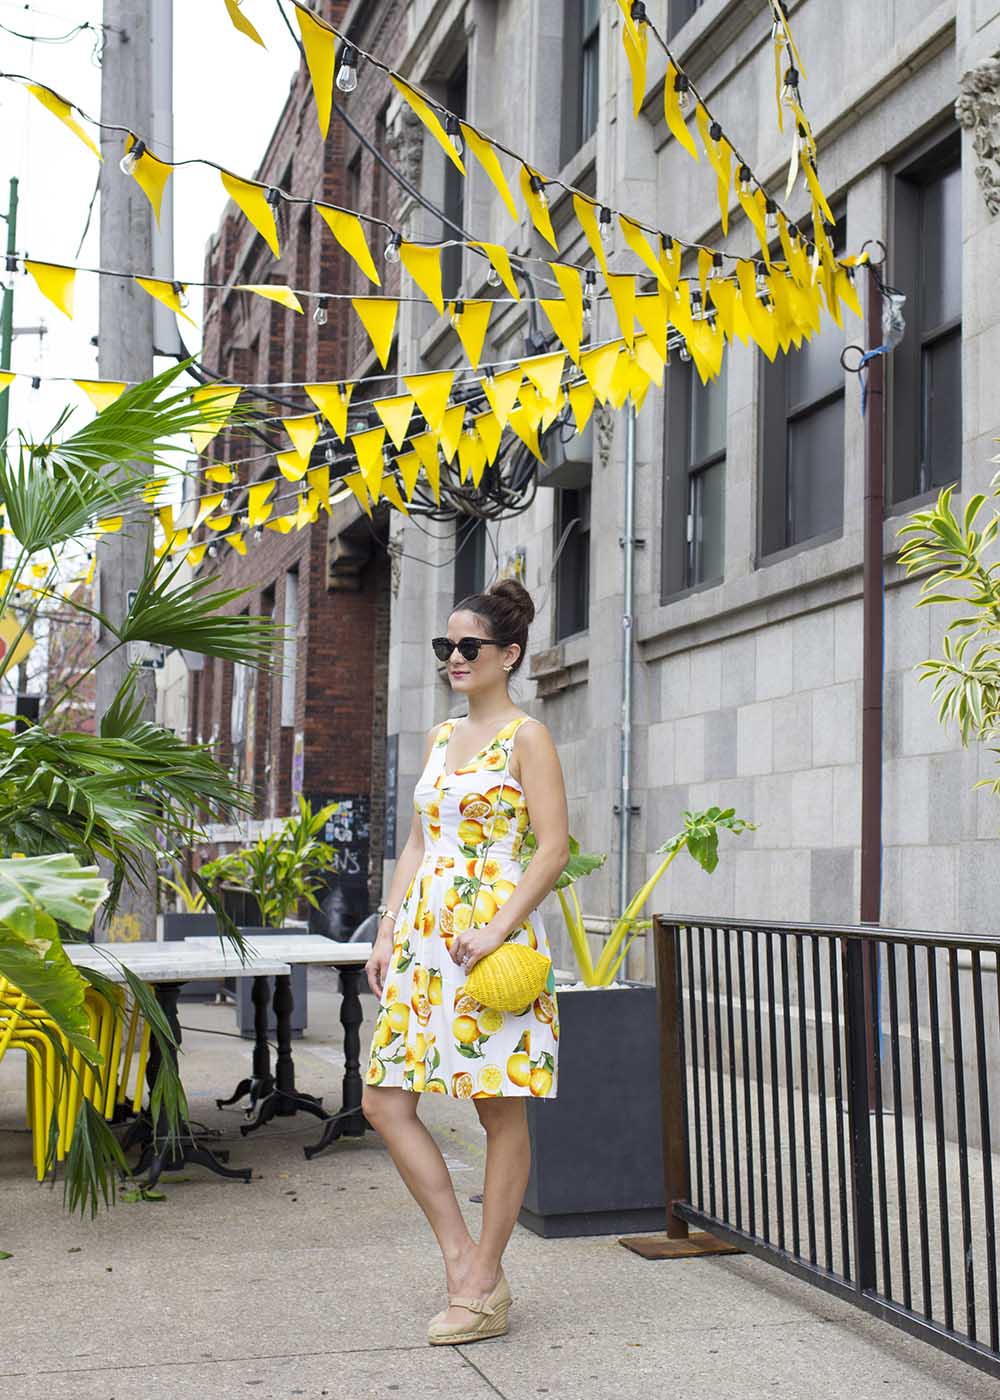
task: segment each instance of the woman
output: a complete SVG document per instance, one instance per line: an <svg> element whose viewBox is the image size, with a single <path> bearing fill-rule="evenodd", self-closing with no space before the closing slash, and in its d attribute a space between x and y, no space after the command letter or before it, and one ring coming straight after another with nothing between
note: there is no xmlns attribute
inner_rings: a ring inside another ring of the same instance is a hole
<svg viewBox="0 0 1000 1400"><path fill-rule="evenodd" d="M403 1179L428 1218L444 1257L449 1308L431 1320L427 1340L433 1344L463 1342L505 1333L511 1297L501 1259L521 1207L531 1161L524 1097L554 1098L557 1090L558 1010L553 980L528 1009L512 1015L485 1007L464 990L465 979L477 962L509 938L551 954L537 906L553 887L568 858L568 823L563 774L547 727L515 708L507 689L524 658L534 607L524 587L510 579L462 600L449 619L446 638L434 638L434 653L445 662L452 691L467 697L468 715L442 724L428 734L409 838L398 860L366 973L380 1004L367 1071L362 1111L384 1140ZM416 1112L419 1092L439 1092L473 1100L488 1139L480 1241L467 1230L442 1153ZM538 844L525 869L518 855L530 831Z"/></svg>

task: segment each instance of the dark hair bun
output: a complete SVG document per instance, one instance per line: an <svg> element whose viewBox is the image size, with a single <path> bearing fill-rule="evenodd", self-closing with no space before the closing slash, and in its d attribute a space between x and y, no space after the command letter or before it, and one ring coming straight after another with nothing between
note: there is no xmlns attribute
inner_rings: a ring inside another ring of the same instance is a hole
<svg viewBox="0 0 1000 1400"><path fill-rule="evenodd" d="M494 582L487 591L490 595L502 600L505 605L505 611L512 621L515 617L522 628L527 629L535 617L535 607L531 596L521 583L515 579L507 578Z"/></svg>

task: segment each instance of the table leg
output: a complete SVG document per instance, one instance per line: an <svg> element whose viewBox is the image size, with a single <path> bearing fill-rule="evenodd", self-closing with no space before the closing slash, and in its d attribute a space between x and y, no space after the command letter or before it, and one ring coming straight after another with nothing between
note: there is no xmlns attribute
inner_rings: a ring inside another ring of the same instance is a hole
<svg viewBox="0 0 1000 1400"><path fill-rule="evenodd" d="M255 1034L251 1077L242 1079L229 1099L216 1099L218 1108L229 1106L249 1094L250 1102L246 1111L248 1116L252 1114L258 1102L274 1091L275 1083L270 1064L270 1049L267 1037L268 1001L270 993L268 976L260 976L253 979L251 998L254 1008L254 1030Z"/></svg>
<svg viewBox="0 0 1000 1400"><path fill-rule="evenodd" d="M340 1019L344 1029L344 1045L345 1065L342 1094L342 1107L338 1114L331 1118L318 1142L303 1149L307 1159L314 1157L341 1136L361 1136L371 1127L361 1109L363 1081L360 1071L360 1027L363 1021L363 1008L360 995L362 984L363 968L340 968L339 972L342 992Z"/></svg>
<svg viewBox="0 0 1000 1400"><path fill-rule="evenodd" d="M306 1111L322 1119L329 1117L322 1107L322 1097L313 1096L297 1090L295 1084L291 1020L294 1005L290 974L276 977L273 1006L275 1014L277 1047L275 1087L262 1102L257 1119L251 1123L241 1125L241 1133L245 1135L264 1125L276 1116L292 1116L300 1111Z"/></svg>
<svg viewBox="0 0 1000 1400"><path fill-rule="evenodd" d="M143 1171L148 1171L143 1186L152 1187L163 1171L177 1171L189 1164L202 1165L221 1177L249 1182L252 1176L252 1168L232 1169L224 1167L221 1162L229 1156L228 1151L213 1152L197 1143L189 1123L183 1118L179 1125L179 1141L172 1146L166 1142L166 1113L161 1107L155 1133L149 1130L150 1139L145 1146L133 1174L137 1176ZM154 987L155 994L174 1036L177 1048L170 1051L172 1061L177 1067L177 1052L182 1042L177 1010L179 983L156 983ZM147 1084L151 1094L162 1057L157 1037L151 1038L146 1075ZM157 1139L162 1145L157 1148Z"/></svg>

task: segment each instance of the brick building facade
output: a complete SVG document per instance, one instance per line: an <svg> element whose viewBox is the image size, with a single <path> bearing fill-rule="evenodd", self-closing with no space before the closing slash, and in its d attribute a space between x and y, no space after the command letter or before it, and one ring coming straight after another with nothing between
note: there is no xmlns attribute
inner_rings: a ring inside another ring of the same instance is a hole
<svg viewBox="0 0 1000 1400"><path fill-rule="evenodd" d="M190 678L190 738L211 743L220 760L256 791L258 818L287 816L299 791L316 805L335 799L341 802L340 819L328 835L340 852L332 902L324 902L325 924L333 933L348 933L380 893L384 819L385 745L389 607L386 521L378 516L343 534L322 511L317 522L296 532L248 531L245 557L223 546L219 558L201 565L219 574L219 586L248 589L234 608L268 616L288 629L284 655L271 675L211 659ZM374 370L347 302L330 301L325 324L315 321L311 301L302 315L244 291L205 291L203 368L214 378L259 386L263 413L270 420L313 410L300 385L371 374ZM319 132L311 86L302 64L255 178L292 193L352 208L393 213L394 185L365 144L385 150L384 110L374 89L362 86L344 103L361 137L334 113L326 142ZM284 201L277 215L282 257L278 260L231 203L206 252L205 280L226 285L272 283L333 293L361 292L361 276L311 206ZM214 461L241 462L227 504L235 513L246 509L248 486L277 475L273 452L288 446L281 423L269 421L252 434L245 427L221 432L206 453ZM393 52L401 5L379 6L378 34L355 37ZM281 480L274 489L275 516L284 512L296 488ZM329 0L320 8L328 20L340 24L348 7L344 0ZM381 385L356 390L356 399L376 398ZM324 462L323 435L314 452L314 465ZM221 489L203 481L202 492ZM262 395L265 384L282 386Z"/></svg>

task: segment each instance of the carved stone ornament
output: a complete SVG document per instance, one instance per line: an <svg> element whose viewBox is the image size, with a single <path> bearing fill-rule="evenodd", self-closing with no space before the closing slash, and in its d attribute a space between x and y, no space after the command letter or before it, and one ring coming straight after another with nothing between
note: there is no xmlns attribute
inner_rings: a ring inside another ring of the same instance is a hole
<svg viewBox="0 0 1000 1400"><path fill-rule="evenodd" d="M960 81L960 93L955 105L956 119L973 133L973 147L977 156L976 175L982 189L987 208L993 217L1000 213L1000 49L993 56L965 74Z"/></svg>
<svg viewBox="0 0 1000 1400"><path fill-rule="evenodd" d="M394 120L386 136L387 154L410 183L419 187L421 179L423 150L423 125L413 110L405 102L398 109Z"/></svg>
<svg viewBox="0 0 1000 1400"><path fill-rule="evenodd" d="M390 540L387 547L390 560L390 585L393 598L398 600L400 592L402 577L403 532L402 530Z"/></svg>
<svg viewBox="0 0 1000 1400"><path fill-rule="evenodd" d="M602 406L595 415L595 421L599 464L603 470L610 465L614 439L615 418L611 411Z"/></svg>

